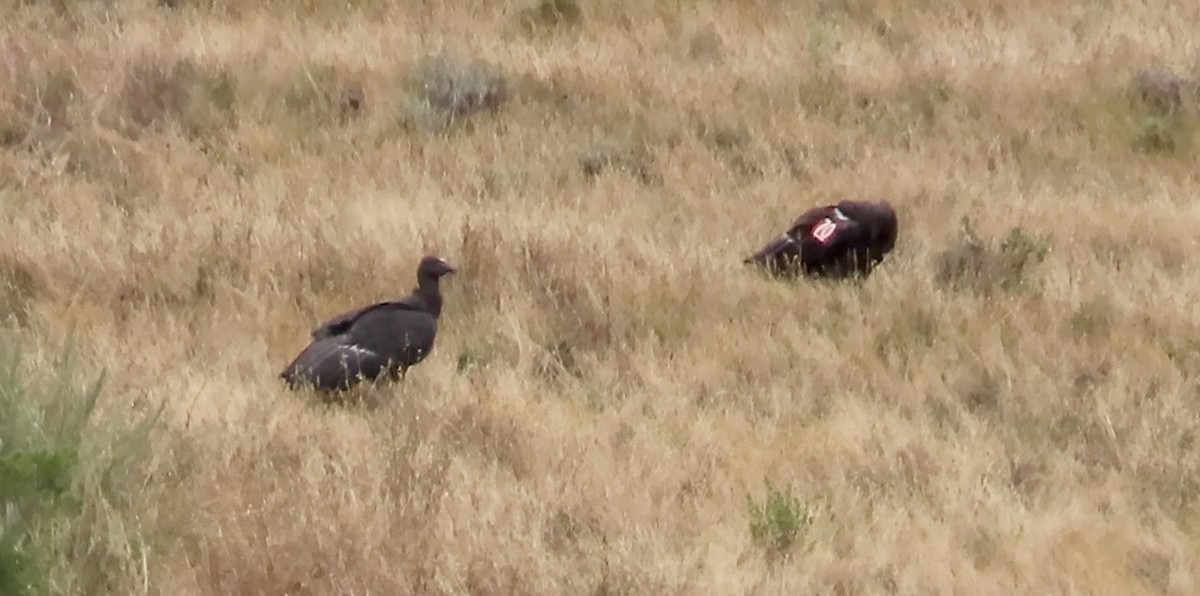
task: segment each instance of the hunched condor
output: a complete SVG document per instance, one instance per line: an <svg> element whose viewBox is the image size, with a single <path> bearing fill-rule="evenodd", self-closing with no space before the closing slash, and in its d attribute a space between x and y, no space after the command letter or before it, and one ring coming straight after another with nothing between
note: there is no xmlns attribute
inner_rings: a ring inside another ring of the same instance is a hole
<svg viewBox="0 0 1200 596"><path fill-rule="evenodd" d="M842 278L854 275L867 276L895 246L898 230L897 215L888 201L845 201L810 209L797 218L785 233L773 239L755 253L744 259L743 263L759 266L776 275L790 277L802 274L817 277Z"/></svg>
<svg viewBox="0 0 1200 596"><path fill-rule="evenodd" d="M443 301L439 286L440 278L457 270L443 259L435 256L427 256L421 259L417 269L418 286L407 296L396 300L380 302L340 314L327 321L312 332L312 341L280 375L293 390L308 384L324 391L348 389L362 381L373 381L380 378L395 381L403 379L408 369L424 360L433 348Z"/></svg>

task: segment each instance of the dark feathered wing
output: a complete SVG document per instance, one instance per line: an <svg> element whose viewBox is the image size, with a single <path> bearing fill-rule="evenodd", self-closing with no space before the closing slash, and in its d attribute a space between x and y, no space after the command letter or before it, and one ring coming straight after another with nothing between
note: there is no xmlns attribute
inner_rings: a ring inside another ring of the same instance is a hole
<svg viewBox="0 0 1200 596"><path fill-rule="evenodd" d="M415 308L410 304L399 304L372 310L362 314L350 330L348 335L350 342L376 353L402 367L411 366L423 360L433 348L437 332L437 320L433 315Z"/></svg>
<svg viewBox="0 0 1200 596"><path fill-rule="evenodd" d="M841 220L836 222L833 234L825 242L819 241L811 231L796 233L800 237L805 262L812 265L819 265L832 262L846 252L863 243L867 238L867 231L865 227L853 220Z"/></svg>
<svg viewBox="0 0 1200 596"><path fill-rule="evenodd" d="M315 341L347 333L351 328L362 316L371 311L382 308L390 308L402 310L416 310L421 311L426 310L422 300L413 294L397 300L380 302L340 314L328 320L312 331L312 337Z"/></svg>
<svg viewBox="0 0 1200 596"><path fill-rule="evenodd" d="M754 264L765 267L769 272L786 274L793 272L799 264L801 253L801 244L789 234L783 234L773 239L742 262L749 264Z"/></svg>
<svg viewBox="0 0 1200 596"><path fill-rule="evenodd" d="M744 259L744 263L764 262L776 256L786 252L790 250L798 254L798 246L794 238L787 234L784 234L772 239L756 252Z"/></svg>
<svg viewBox="0 0 1200 596"><path fill-rule="evenodd" d="M313 330L311 335L314 340L320 340L334 336L344 334L358 317L365 311L379 305L373 305L357 309L340 314L324 322L319 326Z"/></svg>
<svg viewBox="0 0 1200 596"><path fill-rule="evenodd" d="M370 379L378 376L385 366L387 360L373 351L348 343L344 336L334 336L321 339L313 342L287 367L281 375L292 388L304 385L312 385L321 389L339 389L346 388L356 383L359 376Z"/></svg>
<svg viewBox="0 0 1200 596"><path fill-rule="evenodd" d="M787 232L770 240L756 252L744 259L743 263L760 265L775 273L784 274L796 274L802 267L802 251L808 249L805 241L811 229L819 222L833 213L833 208L828 206L810 208L793 221Z"/></svg>

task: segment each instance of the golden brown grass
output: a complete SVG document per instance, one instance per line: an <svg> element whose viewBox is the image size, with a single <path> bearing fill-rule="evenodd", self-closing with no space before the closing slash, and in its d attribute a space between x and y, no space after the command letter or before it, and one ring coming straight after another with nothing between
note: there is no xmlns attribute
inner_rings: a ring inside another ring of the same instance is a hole
<svg viewBox="0 0 1200 596"><path fill-rule="evenodd" d="M91 365L110 370L105 410L142 410L167 400L147 484L132 515L151 546L144 563L124 565L115 594L845 594L1196 593L1200 580L1199 321L1197 317L1195 95L1175 115L1156 115L1129 101L1128 80L1144 65L1196 75L1199 8L1186 3L902 2L586 2L578 22L528 27L527 3L360 3L212 0L162 8L149 0L26 2L0 9L0 312L27 341L50 346L76 327ZM461 267L448 284L442 334L432 356L372 409L318 406L284 389L276 376L317 322L350 306L407 292L418 256L433 251ZM902 218L900 245L884 267L862 283L773 282L743 268L739 260L810 205L857 197L891 199ZM442 132L413 119L410 75L424 57L443 52L466 63L481 58L506 72L509 99ZM957 241L963 215L994 246L1015 226L1051 249L1012 286L940 283L938 255ZM762 502L767 479L812 509L813 520L789 551L777 552L750 537L748 498ZM622 153L635 168L586 173L580 161L598 146ZM360 86L365 99L358 113L344 111L344 92Z"/></svg>

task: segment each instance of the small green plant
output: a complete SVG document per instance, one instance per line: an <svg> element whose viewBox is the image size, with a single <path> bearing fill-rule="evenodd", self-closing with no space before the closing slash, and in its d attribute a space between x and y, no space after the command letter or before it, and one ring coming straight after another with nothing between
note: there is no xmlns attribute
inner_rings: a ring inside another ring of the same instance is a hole
<svg viewBox="0 0 1200 596"><path fill-rule="evenodd" d="M659 181L659 176L654 173L649 163L649 159L635 152L623 150L615 146L603 143L593 143L586 148L579 160L582 171L590 178L596 177L609 170L624 172L632 176L644 184L652 184Z"/></svg>
<svg viewBox="0 0 1200 596"><path fill-rule="evenodd" d="M1072 313L1069 319L1070 330L1078 337L1088 337L1102 334L1111 328L1114 316L1113 309L1110 303L1104 297L1093 297L1078 306Z"/></svg>
<svg viewBox="0 0 1200 596"><path fill-rule="evenodd" d="M1151 115L1143 118L1136 136L1134 144L1137 149L1150 153L1174 153L1181 145L1181 140L1186 133L1180 118L1173 115Z"/></svg>
<svg viewBox="0 0 1200 596"><path fill-rule="evenodd" d="M553 29L563 26L574 26L582 20L582 12L576 0L539 0L533 5L520 10L518 17L520 23L527 33L532 33L542 28Z"/></svg>
<svg viewBox="0 0 1200 596"><path fill-rule="evenodd" d="M471 373L472 371L486 367L493 358L486 349L481 349L469 347L463 347L459 353L456 360L456 370L458 374L463 375Z"/></svg>
<svg viewBox="0 0 1200 596"><path fill-rule="evenodd" d="M727 121L716 120L700 122L697 127L697 135L712 151L731 151L744 147L751 139L751 132L745 124L739 121Z"/></svg>
<svg viewBox="0 0 1200 596"><path fill-rule="evenodd" d="M840 44L833 40L833 37L825 24L820 22L811 22L808 28L806 40L806 48L808 52L814 55L819 55L832 46L835 50Z"/></svg>
<svg viewBox="0 0 1200 596"><path fill-rule="evenodd" d="M749 527L752 538L757 541L764 542L772 549L779 552L789 549L811 524L812 515L808 507L791 494L790 490L782 491L775 488L769 479L766 483L767 497L760 506L747 496L750 520Z"/></svg>
<svg viewBox="0 0 1200 596"><path fill-rule="evenodd" d="M1000 251L1009 256L1011 273L1008 280L1012 283L1020 283L1028 266L1042 263L1049 252L1049 240L1047 236L1031 236L1018 226L1011 229L1008 236L1001 244Z"/></svg>
<svg viewBox="0 0 1200 596"><path fill-rule="evenodd" d="M1018 226L1011 228L1007 236L996 246L978 236L970 219L965 216L962 220L962 234L958 243L940 252L936 259L936 280L943 285L956 288L970 287L988 294L994 287L1012 291L1025 286L1031 268L1045 260L1050 250L1050 238L1046 235L1031 235Z"/></svg>

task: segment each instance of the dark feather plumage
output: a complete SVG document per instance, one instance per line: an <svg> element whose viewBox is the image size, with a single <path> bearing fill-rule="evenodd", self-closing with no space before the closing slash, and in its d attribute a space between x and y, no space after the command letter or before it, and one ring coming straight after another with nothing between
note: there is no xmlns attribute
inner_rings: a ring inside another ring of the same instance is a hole
<svg viewBox="0 0 1200 596"><path fill-rule="evenodd" d="M442 305L439 278L456 270L439 257L424 257L417 269L418 287L409 295L396 300L380 302L340 314L328 320L312 331L312 341L280 375L292 389L309 384L323 390L347 389L360 382L380 379L397 380L403 378L409 368L423 361L433 349Z"/></svg>
<svg viewBox="0 0 1200 596"><path fill-rule="evenodd" d="M797 218L785 233L771 240L756 252L744 259L744 263L760 266L777 275L786 276L806 275L836 278L858 275L867 276L894 247L898 233L898 221L894 210L887 201L843 201L836 204L812 208Z"/></svg>

